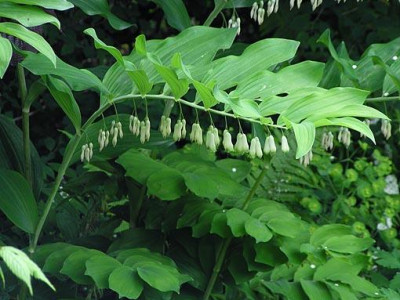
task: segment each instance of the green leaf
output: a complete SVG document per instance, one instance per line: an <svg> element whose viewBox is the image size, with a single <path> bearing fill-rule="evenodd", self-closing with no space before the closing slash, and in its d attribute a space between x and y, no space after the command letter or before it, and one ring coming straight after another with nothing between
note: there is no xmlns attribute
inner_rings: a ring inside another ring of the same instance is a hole
<svg viewBox="0 0 400 300"><path fill-rule="evenodd" d="M298 124L291 122L291 126L293 127L293 131L294 131L297 144L296 159L297 159L303 156L309 152L312 148L315 138L315 132L316 134L315 126L312 122L306 121L301 122L303 123Z"/></svg>
<svg viewBox="0 0 400 300"><path fill-rule="evenodd" d="M229 159L224 159L216 161L216 165L221 169L225 170L226 173L233 179L238 182L242 182L250 173L251 169L251 165L248 161L244 161L239 159L233 159L227 158Z"/></svg>
<svg viewBox="0 0 400 300"><path fill-rule="evenodd" d="M52 64L45 57L45 56L39 53L28 53L27 57L21 63L23 67L27 69L32 73L39 76L44 75L55 75L60 77L64 79L68 84L72 90L78 91L82 91L88 89L95 89L101 92L107 93L107 89L96 75L85 69L79 69L66 63L57 57L56 62L56 67Z"/></svg>
<svg viewBox="0 0 400 300"><path fill-rule="evenodd" d="M227 222L227 224L231 229L233 236L238 237L244 236L246 233L245 227L245 223L251 218L249 214L241 210L236 208L232 208L226 212Z"/></svg>
<svg viewBox="0 0 400 300"><path fill-rule="evenodd" d="M260 112L258 105L254 100L250 99L228 98L228 103L230 108L232 108L233 112L238 115L245 117L255 118L258 119L262 117L262 115Z"/></svg>
<svg viewBox="0 0 400 300"><path fill-rule="evenodd" d="M197 91L199 95L199 96L203 103L205 108L209 108L213 106L218 103L218 102L213 95L212 92L211 88L204 84L198 81L194 80L193 79L192 83Z"/></svg>
<svg viewBox="0 0 400 300"><path fill-rule="evenodd" d="M252 217L250 217L245 223L245 229L246 233L256 239L256 243L269 241L272 237L273 236L271 232L266 226L266 225L257 219Z"/></svg>
<svg viewBox="0 0 400 300"><path fill-rule="evenodd" d="M389 67L380 57L376 56L371 56L373 63L378 65L382 67L385 71L386 73L386 77L389 77L392 81L392 82L397 89L400 90L400 81L397 74L396 73L393 69L394 68Z"/></svg>
<svg viewBox="0 0 400 300"><path fill-rule="evenodd" d="M96 32L93 28L89 28L85 30L84 29L84 33L90 36L94 39L95 48L97 49L101 49L106 51L115 58L117 62L121 64L121 66L124 66L124 60L120 51L116 48L112 46L110 46L106 44L98 38Z"/></svg>
<svg viewBox="0 0 400 300"><path fill-rule="evenodd" d="M54 66L56 66L56 55L51 47L43 37L36 33L32 31L27 29L21 25L14 23L6 22L2 22L4 23L0 23L0 32L10 35L14 36L24 41L40 52L44 55L51 61Z"/></svg>
<svg viewBox="0 0 400 300"><path fill-rule="evenodd" d="M85 274L86 267L85 264L88 259L95 255L101 255L102 252L95 250L83 248L79 250L75 251L66 258L60 271L60 273L66 275L72 279L75 283L86 285L94 283L91 278Z"/></svg>
<svg viewBox="0 0 400 300"><path fill-rule="evenodd" d="M219 193L218 186L214 179L208 176L208 170L201 169L193 172L187 172L183 174L186 186L196 195L200 197L209 198L207 199L213 200L218 197Z"/></svg>
<svg viewBox="0 0 400 300"><path fill-rule="evenodd" d="M157 70L160 74L162 78L166 81L171 90L172 94L174 95L175 99L179 99L180 98L186 94L189 88L189 84L187 80L185 79L178 79L178 78L175 72L169 68L161 65L155 64L155 66Z"/></svg>
<svg viewBox="0 0 400 300"><path fill-rule="evenodd" d="M72 245L66 245L63 247L58 247L57 248L58 244L53 244L56 248L56 250L51 253L46 259L43 269L46 273L47 272L55 274L58 274L63 266L63 264L66 258L73 253L80 250L85 249L83 248L78 246Z"/></svg>
<svg viewBox="0 0 400 300"><path fill-rule="evenodd" d="M358 80L354 70L350 61L343 58L338 55L331 41L330 34L330 30L328 29L323 32L323 33L320 37L317 42L319 42L325 45L328 49L331 55L335 61L339 64L343 71L346 76L350 79L355 82Z"/></svg>
<svg viewBox="0 0 400 300"><path fill-rule="evenodd" d="M51 94L55 100L70 120L75 128L76 132L79 132L81 127L81 115L79 107L73 95L71 90L66 83L62 81L51 76L47 76L47 80L46 84Z"/></svg>
<svg viewBox="0 0 400 300"><path fill-rule="evenodd" d="M392 269L400 269L400 250L396 249L395 249L391 252L389 252L381 250L377 251L376 256L377 256L376 263L384 267Z"/></svg>
<svg viewBox="0 0 400 300"><path fill-rule="evenodd" d="M265 39L251 45L239 56L229 56L218 59L211 63L210 69L209 71L202 81L207 83L215 80L219 87L223 90L233 87L255 73L269 68L277 64L290 59L294 56L299 45L299 42L282 39Z"/></svg>
<svg viewBox="0 0 400 300"><path fill-rule="evenodd" d="M315 282L307 280L301 280L300 282L303 289L309 298L311 300L331 299L330 293L329 292L327 288L323 283L319 282Z"/></svg>
<svg viewBox="0 0 400 300"><path fill-rule="evenodd" d="M16 251L19 250L12 247L6 246L0 247L0 256L3 260L6 265L14 275L24 282L28 288L31 295L33 294L31 282L31 274L30 269L24 258L21 255L20 251Z"/></svg>
<svg viewBox="0 0 400 300"><path fill-rule="evenodd" d="M7 169L14 170L22 174L24 173L25 167L25 160L23 144L23 134L20 128L12 121L3 115L0 115L0 166ZM32 143L30 143L31 160L33 181L32 184L33 192L36 199L39 199L40 194L43 183L43 177L42 162L37 151Z"/></svg>
<svg viewBox="0 0 400 300"><path fill-rule="evenodd" d="M151 0L160 6L164 12L166 16L168 24L172 27L180 31L191 26L190 18L187 11L185 6L182 0L171 0L167 1L159 0Z"/></svg>
<svg viewBox="0 0 400 300"><path fill-rule="evenodd" d="M5 287L5 277L2 269L0 266L0 276L2 283L3 290Z"/></svg>
<svg viewBox="0 0 400 300"><path fill-rule="evenodd" d="M98 289L104 289L109 288L109 277L112 272L117 268L122 266L119 261L109 256L105 255L97 255L89 257L85 264L86 268L85 275L90 276L94 281Z"/></svg>
<svg viewBox="0 0 400 300"><path fill-rule="evenodd" d="M212 221L210 233L214 233L218 235L223 238L227 238L232 236L231 232L232 230L227 224L227 217L226 212L224 209L223 211L215 214Z"/></svg>
<svg viewBox="0 0 400 300"><path fill-rule="evenodd" d="M142 280L143 280L147 283L152 287L158 290L163 292L174 291L179 293L180 286L179 273L174 268L152 262L143 262L137 269L138 274Z"/></svg>
<svg viewBox="0 0 400 300"><path fill-rule="evenodd" d="M333 237L338 237L342 236L349 235L352 233L351 227L347 225L339 224L330 224L328 225L324 225L320 227L316 230L313 233L310 239L310 243L315 246L320 246L324 243L329 239Z"/></svg>
<svg viewBox="0 0 400 300"><path fill-rule="evenodd" d="M0 2L0 16L9 19L13 19L17 21L26 27L30 27L39 26L43 24L50 23L60 29L60 24L59 20L55 17L51 15L46 13L41 9L37 7L33 6L28 6L20 5L12 3L4 3Z"/></svg>
<svg viewBox="0 0 400 300"><path fill-rule="evenodd" d="M186 193L186 188L183 177L178 171L171 169L167 169L159 170L150 176L147 181L148 193L156 196L162 200L175 200Z"/></svg>
<svg viewBox="0 0 400 300"><path fill-rule="evenodd" d="M269 242L270 243L258 243L254 245L254 249L256 254L255 258L255 262L256 262L271 266L277 266L283 263L287 262L287 258L284 254L279 247L275 246L273 243Z"/></svg>
<svg viewBox="0 0 400 300"><path fill-rule="evenodd" d="M347 253L352 254L363 251L367 249L373 245L374 241L372 238L359 238L352 235L341 235L343 236L332 237L323 243L322 247L330 251L342 253Z"/></svg>
<svg viewBox="0 0 400 300"><path fill-rule="evenodd" d="M38 211L36 203L30 187L24 177L17 172L0 168L0 208L10 221L14 223L18 227L26 232L31 233L35 231L38 220Z"/></svg>
<svg viewBox="0 0 400 300"><path fill-rule="evenodd" d="M136 53L137 53L140 55L146 56L147 54L146 43L146 39L144 35L142 34L138 36L137 36L135 40L135 45L134 43Z"/></svg>
<svg viewBox="0 0 400 300"><path fill-rule="evenodd" d="M271 96L286 93L302 88L313 87L317 87L322 77L324 68L324 64L318 62L308 61L289 66L284 68L277 73L274 73L270 71L263 71L251 75L247 78L239 83L236 92L242 98L249 98L253 99L258 98L265 99Z"/></svg>
<svg viewBox="0 0 400 300"><path fill-rule="evenodd" d="M396 87L396 83L393 79L391 75L387 74L386 75L384 79L382 90L382 94L385 95L387 92L387 94L391 94L397 90L398 90L398 87ZM390 69L390 74L395 75L398 79L400 76L400 60L397 60L391 64Z"/></svg>
<svg viewBox="0 0 400 300"><path fill-rule="evenodd" d="M141 184L145 184L148 179L151 175L161 171L164 169L168 169L168 167L162 163L149 157L142 153L134 149L133 149L126 152L117 159L117 163L118 163L124 167L126 171L126 175L136 180ZM138 173L137 170L142 170Z"/></svg>
<svg viewBox="0 0 400 300"><path fill-rule="evenodd" d="M133 25L122 20L112 13L109 6L107 0L70 0L72 3L84 11L88 15L92 16L93 15L100 15L108 20L109 24L116 30L123 30L128 28Z"/></svg>
<svg viewBox="0 0 400 300"><path fill-rule="evenodd" d="M12 57L12 47L10 42L8 39L1 37L0 38L0 79L2 79L9 65L10 61Z"/></svg>
<svg viewBox="0 0 400 300"><path fill-rule="evenodd" d="M129 267L123 266L117 268L110 274L109 279L109 288L119 294L119 298L126 297L129 299L137 299L141 294L143 290L143 284L136 271Z"/></svg>
<svg viewBox="0 0 400 300"><path fill-rule="evenodd" d="M329 286L331 290L335 291L340 297L340 299L347 300L355 300L359 299L351 290L351 289L349 286L341 284L334 284L329 282L325 282L325 284Z"/></svg>
<svg viewBox="0 0 400 300"><path fill-rule="evenodd" d="M129 61L125 61L126 71L128 75L133 81L143 97L149 92L150 92L153 86L153 85L149 80L147 75L144 70L135 69L134 65L130 62Z"/></svg>
<svg viewBox="0 0 400 300"><path fill-rule="evenodd" d="M196 79L202 78L209 69L209 64L219 49L228 49L232 44L236 35L235 29L215 28L200 26L194 26L186 29L176 36L161 40L150 40L146 42L146 47L147 51L158 57L162 65L168 65L177 53L181 53L182 62L191 66L196 66L194 77ZM144 53L133 51L126 59L137 65L140 61L141 68L147 73L149 80L155 83L161 83L163 80L154 67L152 61L143 58Z"/></svg>
<svg viewBox="0 0 400 300"><path fill-rule="evenodd" d="M352 265L349 261L342 259L336 258L332 258L323 265L318 267L314 275L313 279L318 281L325 280L338 280L342 275L346 274L350 275L355 276L360 272L364 265L358 264ZM346 270L346 272L342 271Z"/></svg>
<svg viewBox="0 0 400 300"><path fill-rule="evenodd" d="M30 107L35 100L46 90L46 86L45 85L41 79L37 79L39 80L34 81L30 86L25 100L23 104L24 104L24 107L30 109Z"/></svg>
<svg viewBox="0 0 400 300"><path fill-rule="evenodd" d="M39 0L6 0L5 2L11 2L14 3L29 5L33 5L40 6L47 9L51 9L63 11L63 10L67 10L74 7L71 3L65 0L45 0L47 1ZM4 2L5 1L1 0L0 2Z"/></svg>
<svg viewBox="0 0 400 300"><path fill-rule="evenodd" d="M342 117L344 118L339 118L323 119L316 121L315 124L316 127L327 126L340 126L347 127L351 129L355 130L363 134L367 137L374 143L375 143L375 139L373 133L368 125L361 121L357 119L350 117Z"/></svg>
<svg viewBox="0 0 400 300"><path fill-rule="evenodd" d="M12 272L15 275L27 284L27 285L32 296L32 289L30 280L30 276L40 280L47 284L51 288L55 291L54 287L46 277L38 266L22 251L16 248L8 246L2 246L0 249L0 256L4 261L7 266ZM2 279L4 285L4 276L0 270Z"/></svg>

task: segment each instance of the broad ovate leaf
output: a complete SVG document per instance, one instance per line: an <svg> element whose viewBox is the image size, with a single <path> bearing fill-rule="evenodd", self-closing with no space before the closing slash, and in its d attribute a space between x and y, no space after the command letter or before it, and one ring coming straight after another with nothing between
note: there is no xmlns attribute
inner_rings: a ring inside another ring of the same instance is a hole
<svg viewBox="0 0 400 300"><path fill-rule="evenodd" d="M3 78L4 75L9 65L12 55L12 46L9 40L2 37L0 37L0 79Z"/></svg>
<svg viewBox="0 0 400 300"><path fill-rule="evenodd" d="M56 66L56 56L52 48L43 37L19 24L8 22L0 23L0 32L17 37L27 43L47 57L51 61L54 66Z"/></svg>
<svg viewBox="0 0 400 300"><path fill-rule="evenodd" d="M35 231L38 220L38 212L37 205L30 187L26 180L20 173L5 169L0 169L0 208L10 221L14 223L18 227L26 232L31 233Z"/></svg>

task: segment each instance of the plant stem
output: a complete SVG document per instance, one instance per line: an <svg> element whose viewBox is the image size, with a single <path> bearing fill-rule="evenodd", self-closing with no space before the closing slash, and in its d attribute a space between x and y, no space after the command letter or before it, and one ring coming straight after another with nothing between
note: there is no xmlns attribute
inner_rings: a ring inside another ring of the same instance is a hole
<svg viewBox="0 0 400 300"><path fill-rule="evenodd" d="M213 269L213 272L210 278L205 292L202 300L208 300L214 287L217 278L222 266L225 259L226 253L229 247L232 240L232 236L224 241L220 251L218 255L216 263ZM241 208L242 210L246 210L249 204L266 173L267 169L265 166L260 173L252 187L243 204Z"/></svg>
<svg viewBox="0 0 400 300"><path fill-rule="evenodd" d="M400 100L400 96L393 96L391 97L382 97L368 98L367 97L366 102L382 102L391 101Z"/></svg>
<svg viewBox="0 0 400 300"><path fill-rule="evenodd" d="M211 24L221 11L225 6L227 2L227 0L219 0L217 4L206 20L203 25L206 26L210 26Z"/></svg>
<svg viewBox="0 0 400 300"><path fill-rule="evenodd" d="M237 119L241 119L246 121L263 125L276 128L283 129L288 129L284 126L277 125L271 124L265 124L258 120L250 118L237 116L237 115L223 111L213 109L209 108L205 108L205 107L183 99L175 99L174 97L165 95L159 95L149 94L145 96L148 99L156 99L173 100L180 103L190 107L195 108L199 110L208 112L220 115ZM114 98L114 102L119 102L123 100L129 99L144 98L139 94L128 94Z"/></svg>
<svg viewBox="0 0 400 300"><path fill-rule="evenodd" d="M67 149L61 165L58 172L53 188L46 202L44 210L36 228L32 244L29 249L32 254L35 251L40 234L43 228L45 222L49 213L55 197L59 189L59 187L71 160L73 156L74 152L80 141L81 136L76 134L73 138L71 145L71 148Z"/></svg>
<svg viewBox="0 0 400 300"><path fill-rule="evenodd" d="M22 105L22 123L23 139L24 161L24 174L27 181L32 187L32 167L31 163L30 142L29 121L29 117L30 107L26 106L27 88L25 78L24 68L18 63L17 70L17 75L18 79L20 96Z"/></svg>

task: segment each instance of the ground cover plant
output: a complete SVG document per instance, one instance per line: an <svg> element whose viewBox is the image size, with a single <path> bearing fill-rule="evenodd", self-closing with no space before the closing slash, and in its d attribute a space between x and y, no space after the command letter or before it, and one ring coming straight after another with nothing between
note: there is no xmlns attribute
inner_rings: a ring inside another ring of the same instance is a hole
<svg viewBox="0 0 400 300"><path fill-rule="evenodd" d="M9 0L0 2L0 207L1 212L0 253L1 299L400 299L400 240L398 236L400 201L398 183L398 94L400 87L400 41L395 17L400 5L395 1L260 1L246 0L184 1L106 1L50 0L40 1Z"/></svg>

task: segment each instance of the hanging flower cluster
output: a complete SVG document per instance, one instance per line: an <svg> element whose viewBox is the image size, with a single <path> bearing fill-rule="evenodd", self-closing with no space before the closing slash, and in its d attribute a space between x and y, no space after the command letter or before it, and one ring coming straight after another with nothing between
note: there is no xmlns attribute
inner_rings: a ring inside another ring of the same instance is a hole
<svg viewBox="0 0 400 300"><path fill-rule="evenodd" d="M241 21L240 17L238 17L232 16L232 17L228 22L228 28L237 28L237 35L240 35L241 29Z"/></svg>
<svg viewBox="0 0 400 300"><path fill-rule="evenodd" d="M334 135L329 131L328 133L324 132L322 136L322 140L321 144L322 146L326 151L331 150L333 149L333 145Z"/></svg>
<svg viewBox="0 0 400 300"><path fill-rule="evenodd" d="M388 140L391 136L391 128L392 130L391 123L387 120L382 120L381 129L381 131L386 140Z"/></svg>
<svg viewBox="0 0 400 300"><path fill-rule="evenodd" d="M338 141L344 144L344 145L347 149L351 143L351 134L348 128L345 128L341 127L339 131L338 137Z"/></svg>
<svg viewBox="0 0 400 300"><path fill-rule="evenodd" d="M91 143L85 144L83 145L81 149L81 157L80 155L81 162L85 161L90 162L90 161L93 156L93 143L89 142Z"/></svg>
<svg viewBox="0 0 400 300"><path fill-rule="evenodd" d="M260 25L264 22L265 12L264 5L264 1L260 1L258 2L254 2L252 6L250 14L250 18L254 19L254 21L258 22L259 26Z"/></svg>

